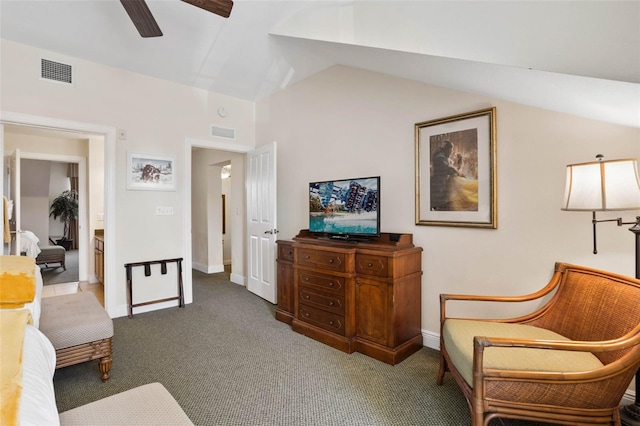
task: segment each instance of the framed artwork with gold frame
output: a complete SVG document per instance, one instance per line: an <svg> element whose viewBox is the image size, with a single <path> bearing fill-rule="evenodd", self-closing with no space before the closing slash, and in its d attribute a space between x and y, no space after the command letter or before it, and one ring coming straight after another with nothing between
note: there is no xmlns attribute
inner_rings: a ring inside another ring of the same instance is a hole
<svg viewBox="0 0 640 426"><path fill-rule="evenodd" d="M418 123L415 124L416 218L416 225L472 227L497 229L496 113L496 107Z"/></svg>

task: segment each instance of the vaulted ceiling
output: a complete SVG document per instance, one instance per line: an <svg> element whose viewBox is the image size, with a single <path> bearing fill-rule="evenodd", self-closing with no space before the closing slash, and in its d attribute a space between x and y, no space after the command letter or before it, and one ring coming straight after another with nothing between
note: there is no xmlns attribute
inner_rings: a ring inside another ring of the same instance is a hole
<svg viewBox="0 0 640 426"><path fill-rule="evenodd" d="M5 39L49 50L69 57L84 59L252 101L258 100L335 64L341 64L474 93L629 126L640 127L640 1L416 1L318 1L236 0L230 17L226 19L178 0L146 0L164 35L158 38L141 38L118 0L0 0L0 36Z"/></svg>

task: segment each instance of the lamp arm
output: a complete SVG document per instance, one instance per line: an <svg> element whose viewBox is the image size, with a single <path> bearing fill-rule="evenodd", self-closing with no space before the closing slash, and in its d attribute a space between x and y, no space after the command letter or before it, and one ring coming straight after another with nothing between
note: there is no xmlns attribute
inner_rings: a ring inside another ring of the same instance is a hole
<svg viewBox="0 0 640 426"><path fill-rule="evenodd" d="M619 226L633 224L640 227L640 216L636 217L636 221L628 222L623 222L623 219L621 217L613 219L604 219L596 220L596 211L592 211L592 215L593 237L593 254L597 254L596 230L596 224L603 222L616 222L618 227Z"/></svg>

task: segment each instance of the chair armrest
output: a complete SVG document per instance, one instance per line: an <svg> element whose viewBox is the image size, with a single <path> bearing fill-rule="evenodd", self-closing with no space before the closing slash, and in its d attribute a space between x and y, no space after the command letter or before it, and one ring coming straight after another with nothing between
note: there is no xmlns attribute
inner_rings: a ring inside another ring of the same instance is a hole
<svg viewBox="0 0 640 426"><path fill-rule="evenodd" d="M541 298L552 292L560 282L562 273L556 269L549 283L543 288L533 293L523 295L509 296L474 295L466 294L440 294L440 319L442 324L447 317L446 314L446 301L489 302L500 302L513 303L533 301ZM488 321L493 321L490 319L482 319ZM495 321L507 321L505 320L492 320Z"/></svg>

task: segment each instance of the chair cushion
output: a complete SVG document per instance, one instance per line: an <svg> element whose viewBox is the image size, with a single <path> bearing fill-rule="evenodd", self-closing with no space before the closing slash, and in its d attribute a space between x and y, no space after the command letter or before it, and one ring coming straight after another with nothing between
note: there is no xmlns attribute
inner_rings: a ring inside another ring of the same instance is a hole
<svg viewBox="0 0 640 426"><path fill-rule="evenodd" d="M89 292L82 292L72 294L43 298L41 310L40 329L49 339L56 350L109 338L113 336L113 324L112 320L93 294Z"/></svg>
<svg viewBox="0 0 640 426"><path fill-rule="evenodd" d="M552 331L528 325L471 320L455 319L446 319L443 328L443 336L445 347L453 364L468 384L473 385L472 373L473 359L473 340L475 336L551 340L569 341L569 339ZM487 347L484 352L484 368L497 369L534 371L567 372L589 371L604 366L597 357L589 352L564 351L528 348L509 348Z"/></svg>

